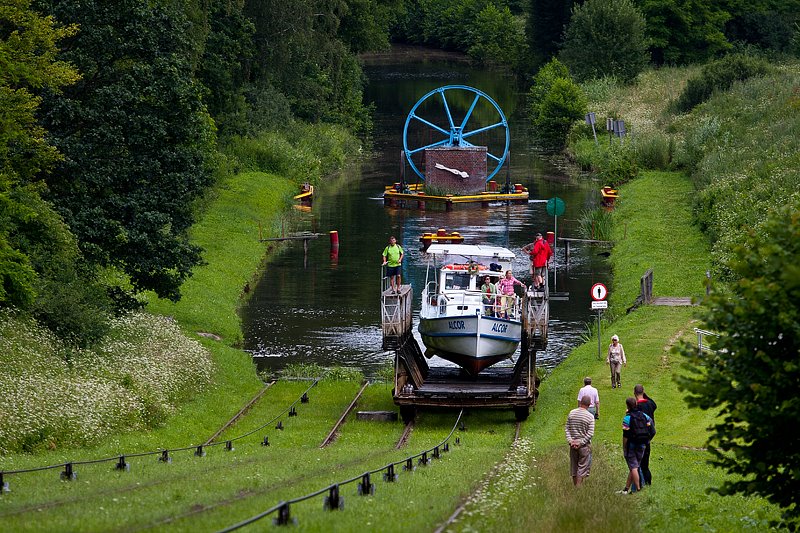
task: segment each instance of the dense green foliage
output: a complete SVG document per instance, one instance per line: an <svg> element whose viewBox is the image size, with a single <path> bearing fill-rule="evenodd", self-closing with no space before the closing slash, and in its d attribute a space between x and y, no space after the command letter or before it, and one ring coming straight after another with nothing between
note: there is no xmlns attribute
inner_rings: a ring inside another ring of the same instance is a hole
<svg viewBox="0 0 800 533"><path fill-rule="evenodd" d="M28 2L5 3L0 10L0 102L0 305L12 305L29 309L38 293L36 285L37 274L31 262L29 251L16 242L16 235L36 214L36 210L27 204L26 199L37 196L37 190L30 185L35 179L36 173L51 166L58 156L55 150L44 141L45 131L36 121L35 116L40 100L37 94L43 87L50 86L57 88L75 81L79 75L68 65L55 59L58 41L74 33L75 27L57 28L51 20L31 11Z"/></svg>
<svg viewBox="0 0 800 533"><path fill-rule="evenodd" d="M588 0L583 4L575 7L565 35L565 41L559 56L579 81L606 76L616 77L626 82L634 79L647 66L645 30L645 19L630 0Z"/></svg>
<svg viewBox="0 0 800 533"><path fill-rule="evenodd" d="M163 297L178 298L180 285L200 259L200 250L186 241L186 231L193 221L193 202L210 183L210 169L206 162L213 147L212 128L189 64L190 41L184 37L187 23L181 12L150 6L134 0L110 4L62 1L50 7L58 20L79 24L83 31L69 40L62 56L85 73L84 78L60 94L44 99L42 118L54 144L66 157L47 178L49 197L74 232L87 259L104 266L115 266L127 274L136 290L153 289ZM110 40L107 35L109 31L118 38Z"/></svg>
<svg viewBox="0 0 800 533"><path fill-rule="evenodd" d="M27 1L5 4L0 11L0 65L0 159L0 306L12 306L30 313L61 336L82 345L98 338L105 332L107 314L112 306L96 279L96 271L84 263L73 234L50 204L42 200L43 185L40 181L42 173L49 171L61 157L45 139L46 131L36 119L43 90L58 95L63 86L74 83L79 77L73 67L56 58L59 42L76 34L75 26L60 26L31 10Z"/></svg>
<svg viewBox="0 0 800 533"><path fill-rule="evenodd" d="M303 120L314 122L333 122L345 125L357 132L366 132L369 128L369 117L362 101L363 74L347 43L336 36L347 2L341 1L308 0L297 2L252 0L245 2L244 13L255 25L253 57L250 68L250 85L275 87L288 102L294 115ZM355 39L357 31L351 24L347 29L350 36ZM362 49L365 43L352 43L355 49Z"/></svg>
<svg viewBox="0 0 800 533"><path fill-rule="evenodd" d="M767 50L792 53L792 40L800 35L798 24L800 20L800 2L796 0L753 0L746 2L735 0L725 0L718 3L730 15L724 26L725 37L732 43L743 43ZM796 49L793 54L800 56Z"/></svg>
<svg viewBox="0 0 800 533"><path fill-rule="evenodd" d="M687 400L690 406L720 411L718 421L711 427L710 446L714 464L742 477L724 482L719 490L723 494L745 493L762 495L785 509L785 516L795 530L800 524L800 452L797 447L798 429L792 422L800 418L800 400L797 396L797 385L800 379L800 211L797 206L773 211L758 233L751 229L736 248L728 266L736 279L727 290L713 290L704 303L701 328L721 334L709 340L712 351L701 351L689 344L684 344L682 350L692 374L680 382L689 393Z"/></svg>
<svg viewBox="0 0 800 533"><path fill-rule="evenodd" d="M219 153L218 138L225 147L292 126L297 119L342 124L357 132L369 131L369 108L362 103L362 73L353 53L387 46L389 23L402 8L401 0L312 0L302 3L247 3L243 0L177 3L130 0L115 3L36 0L16 0L0 7L0 184L0 305L25 309L61 336L86 344L101 336L108 313L138 305L131 296L149 289L170 300L180 298L180 286L202 261L200 248L188 242L187 231L195 220L197 204L214 180L232 168ZM336 137L316 147L335 151Z"/></svg>
<svg viewBox="0 0 800 533"><path fill-rule="evenodd" d="M684 90L676 102L676 108L678 112L684 112L707 100L715 91L725 92L737 81L742 81L755 76L764 76L771 71L770 65L764 60L756 57L739 54L730 54L718 60L713 61L704 66L699 75L688 80Z"/></svg>
<svg viewBox="0 0 800 533"><path fill-rule="evenodd" d="M408 0L406 14L399 18L393 32L393 37L397 40L464 52L481 61L517 66L527 61L526 55L525 22L517 8L512 12L513 3L503 0Z"/></svg>
<svg viewBox="0 0 800 533"><path fill-rule="evenodd" d="M715 274L728 279L735 279L736 275L727 268L732 251L741 240L743 230L752 229L759 230L773 206L784 205L800 208L800 137L796 134L800 126L800 106L795 88L800 82L797 67L762 78L755 78L733 86L729 92L718 94L696 109L684 124L685 138L676 153L676 161L690 170L698 188L696 208L699 222L711 240Z"/></svg>
<svg viewBox="0 0 800 533"><path fill-rule="evenodd" d="M712 58L730 48L730 44L723 31L725 23L731 16L719 2L709 2L702 0L635 0L647 22L647 36L653 64L683 64Z"/></svg>
<svg viewBox="0 0 800 533"><path fill-rule="evenodd" d="M561 148L565 145L568 133L573 123L585 115L587 106L586 98L578 85L571 79L568 69L558 59L554 59L540 69L529 92L528 97L530 104L530 114L535 136L541 147L551 150L556 150Z"/></svg>
<svg viewBox="0 0 800 533"><path fill-rule="evenodd" d="M530 60L529 71L534 71L542 66L557 54L562 45L564 32L569 23L574 2L570 0L530 0L526 32L530 51Z"/></svg>
<svg viewBox="0 0 800 533"><path fill-rule="evenodd" d="M252 23L242 12L241 1L210 1L207 15L208 29L204 44L196 43L192 46L203 50L203 54L196 67L196 78L206 89L203 94L203 100L209 113L213 117L219 133L223 137L233 134L241 134L247 131L248 115L248 103L246 98L247 66L254 52L252 38L255 29Z"/></svg>

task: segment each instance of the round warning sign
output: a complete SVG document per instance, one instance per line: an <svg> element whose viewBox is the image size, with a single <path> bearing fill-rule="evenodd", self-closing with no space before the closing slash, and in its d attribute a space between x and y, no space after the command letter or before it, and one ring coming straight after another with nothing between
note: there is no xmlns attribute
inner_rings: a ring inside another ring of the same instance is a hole
<svg viewBox="0 0 800 533"><path fill-rule="evenodd" d="M608 293L607 289L605 285L601 283L597 283L592 286L591 291L591 296L593 300L598 301L602 301L606 298Z"/></svg>

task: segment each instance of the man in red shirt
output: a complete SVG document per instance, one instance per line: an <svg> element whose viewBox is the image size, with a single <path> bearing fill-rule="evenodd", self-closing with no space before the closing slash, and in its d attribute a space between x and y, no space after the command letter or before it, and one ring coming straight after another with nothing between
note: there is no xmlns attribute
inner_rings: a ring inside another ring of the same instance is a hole
<svg viewBox="0 0 800 533"><path fill-rule="evenodd" d="M526 245L521 249L530 255L531 261L531 270L534 287L534 289L542 289L544 285L545 270L549 259L553 256L553 252L546 240L544 240L541 233L537 233L535 242Z"/></svg>

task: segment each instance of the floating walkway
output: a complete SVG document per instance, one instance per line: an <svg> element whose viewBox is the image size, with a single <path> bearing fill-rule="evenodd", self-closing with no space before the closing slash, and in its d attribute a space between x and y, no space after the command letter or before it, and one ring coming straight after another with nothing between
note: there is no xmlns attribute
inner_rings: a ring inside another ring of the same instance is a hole
<svg viewBox="0 0 800 533"><path fill-rule="evenodd" d="M390 207L396 207L415 208L423 210L429 205L444 206L447 211L452 210L455 204L480 204L484 207L488 207L491 202L505 202L519 204L527 204L529 199L529 191L521 184L515 184L513 192L486 191L468 195L447 195L443 196L427 195L424 191L424 185L420 184L411 185L404 188L397 183L392 186L386 187L384 194L384 205Z"/></svg>

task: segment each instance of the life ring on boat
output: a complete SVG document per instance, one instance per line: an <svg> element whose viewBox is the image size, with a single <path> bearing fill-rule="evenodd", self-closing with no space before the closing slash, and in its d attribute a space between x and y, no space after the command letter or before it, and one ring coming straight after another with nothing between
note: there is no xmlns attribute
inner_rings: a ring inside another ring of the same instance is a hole
<svg viewBox="0 0 800 533"><path fill-rule="evenodd" d="M482 266L476 263L472 262L468 265L467 269L468 273L473 276L476 275L479 271L481 267Z"/></svg>

